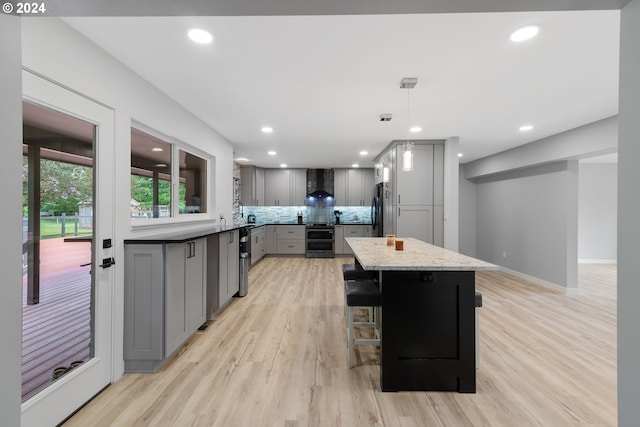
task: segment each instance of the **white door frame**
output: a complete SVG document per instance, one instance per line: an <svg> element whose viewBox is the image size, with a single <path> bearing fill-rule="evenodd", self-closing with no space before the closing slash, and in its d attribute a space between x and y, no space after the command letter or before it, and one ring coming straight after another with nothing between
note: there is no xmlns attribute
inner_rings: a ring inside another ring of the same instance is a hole
<svg viewBox="0 0 640 427"><path fill-rule="evenodd" d="M94 273L94 286L95 302L92 306L93 320L94 357L87 361L23 403L21 425L25 427L36 426L53 426L57 425L109 384L113 378L113 337L112 333L115 267L103 269L99 267L103 258L115 257L114 248L102 249L102 239L110 238L115 244L114 231L114 156L115 138L114 111L90 99L24 69L22 73L23 89L23 99L96 125L94 211L94 222L92 252L92 269Z"/></svg>

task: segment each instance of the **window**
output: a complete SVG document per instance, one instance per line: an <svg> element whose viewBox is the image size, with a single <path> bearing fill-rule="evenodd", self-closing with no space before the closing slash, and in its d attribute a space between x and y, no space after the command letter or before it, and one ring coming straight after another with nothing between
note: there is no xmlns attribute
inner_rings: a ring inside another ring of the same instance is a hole
<svg viewBox="0 0 640 427"><path fill-rule="evenodd" d="M206 160L200 157L183 150L179 148L179 176L180 188L179 201L180 213L206 213L207 209L206 196L207 192L206 183L207 171L206 164Z"/></svg>
<svg viewBox="0 0 640 427"><path fill-rule="evenodd" d="M131 218L139 219L160 218L172 216L171 202L172 198L171 189L172 153L173 145L136 129L132 129L131 136L131 195L130 214Z"/></svg>
<svg viewBox="0 0 640 427"><path fill-rule="evenodd" d="M184 214L196 214L207 213L207 200L208 160L203 156L193 154L198 150L186 148L187 144L183 144L168 137L150 135L153 131L145 132L132 127L131 134L131 194L130 217L135 219L169 218Z"/></svg>

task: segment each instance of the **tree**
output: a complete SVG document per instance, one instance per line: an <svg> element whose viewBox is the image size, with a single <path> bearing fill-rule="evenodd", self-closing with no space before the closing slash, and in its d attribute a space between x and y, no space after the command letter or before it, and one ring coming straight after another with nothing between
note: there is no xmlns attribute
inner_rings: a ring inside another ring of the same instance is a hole
<svg viewBox="0 0 640 427"><path fill-rule="evenodd" d="M40 197L41 211L59 215L63 213L71 215L78 213L78 202L89 202L93 200L93 168L50 160L42 159L40 163L41 185ZM23 156L23 206L25 213L28 202L28 159Z"/></svg>

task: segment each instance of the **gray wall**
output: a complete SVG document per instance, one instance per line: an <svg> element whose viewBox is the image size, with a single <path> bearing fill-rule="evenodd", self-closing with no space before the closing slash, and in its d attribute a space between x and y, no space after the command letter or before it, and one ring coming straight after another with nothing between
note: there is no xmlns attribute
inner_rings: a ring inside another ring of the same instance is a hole
<svg viewBox="0 0 640 427"><path fill-rule="evenodd" d="M580 163L579 170L579 202L578 225L578 262L615 262L617 258L617 177L618 169L617 164L602 164Z"/></svg>
<svg viewBox="0 0 640 427"><path fill-rule="evenodd" d="M20 426L21 408L21 333L22 281L22 261L21 257L22 237L21 228L14 225L21 224L22 186L22 159L21 144L13 142L22 141L22 121L21 102L22 98L21 67L20 19L16 17L0 14L0 40L10 43L0 42L0 118L0 141L2 145L2 156L0 156L0 169L2 173L2 203L7 209L0 209L0 221L2 225L2 255L0 259L0 269L2 276L0 291L0 422L4 426Z"/></svg>
<svg viewBox="0 0 640 427"><path fill-rule="evenodd" d="M618 227L618 406L619 426L637 426L640 419L640 331L640 311L638 307L640 300L640 283L637 269L640 252L640 226L638 220L640 209L640 168L638 164L640 157L640 87L638 83L640 74L640 50L638 46L640 39L640 0L634 0L622 10L621 16L620 89L619 132Z"/></svg>
<svg viewBox="0 0 640 427"><path fill-rule="evenodd" d="M577 287L577 222L578 166L577 161L563 161L494 175L477 180L477 240L476 255L482 259L525 274L567 287Z"/></svg>
<svg viewBox="0 0 640 427"><path fill-rule="evenodd" d="M471 181L464 178L465 170L464 172L465 165L461 165L459 173L459 252L469 256L476 257L476 184Z"/></svg>
<svg viewBox="0 0 640 427"><path fill-rule="evenodd" d="M484 158L467 164L465 170L465 178L473 178L536 165L540 165L555 161L588 158L617 152L618 140L618 117L614 116L609 118L601 120L508 150Z"/></svg>

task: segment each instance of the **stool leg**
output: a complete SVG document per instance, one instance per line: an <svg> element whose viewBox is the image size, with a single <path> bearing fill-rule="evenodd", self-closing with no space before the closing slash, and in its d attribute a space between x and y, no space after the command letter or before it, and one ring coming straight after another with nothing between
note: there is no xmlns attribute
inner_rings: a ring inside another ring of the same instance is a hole
<svg viewBox="0 0 640 427"><path fill-rule="evenodd" d="M348 364L349 368L353 368L354 350L354 324L353 326L354 319L353 319L355 311L355 307L348 307Z"/></svg>

